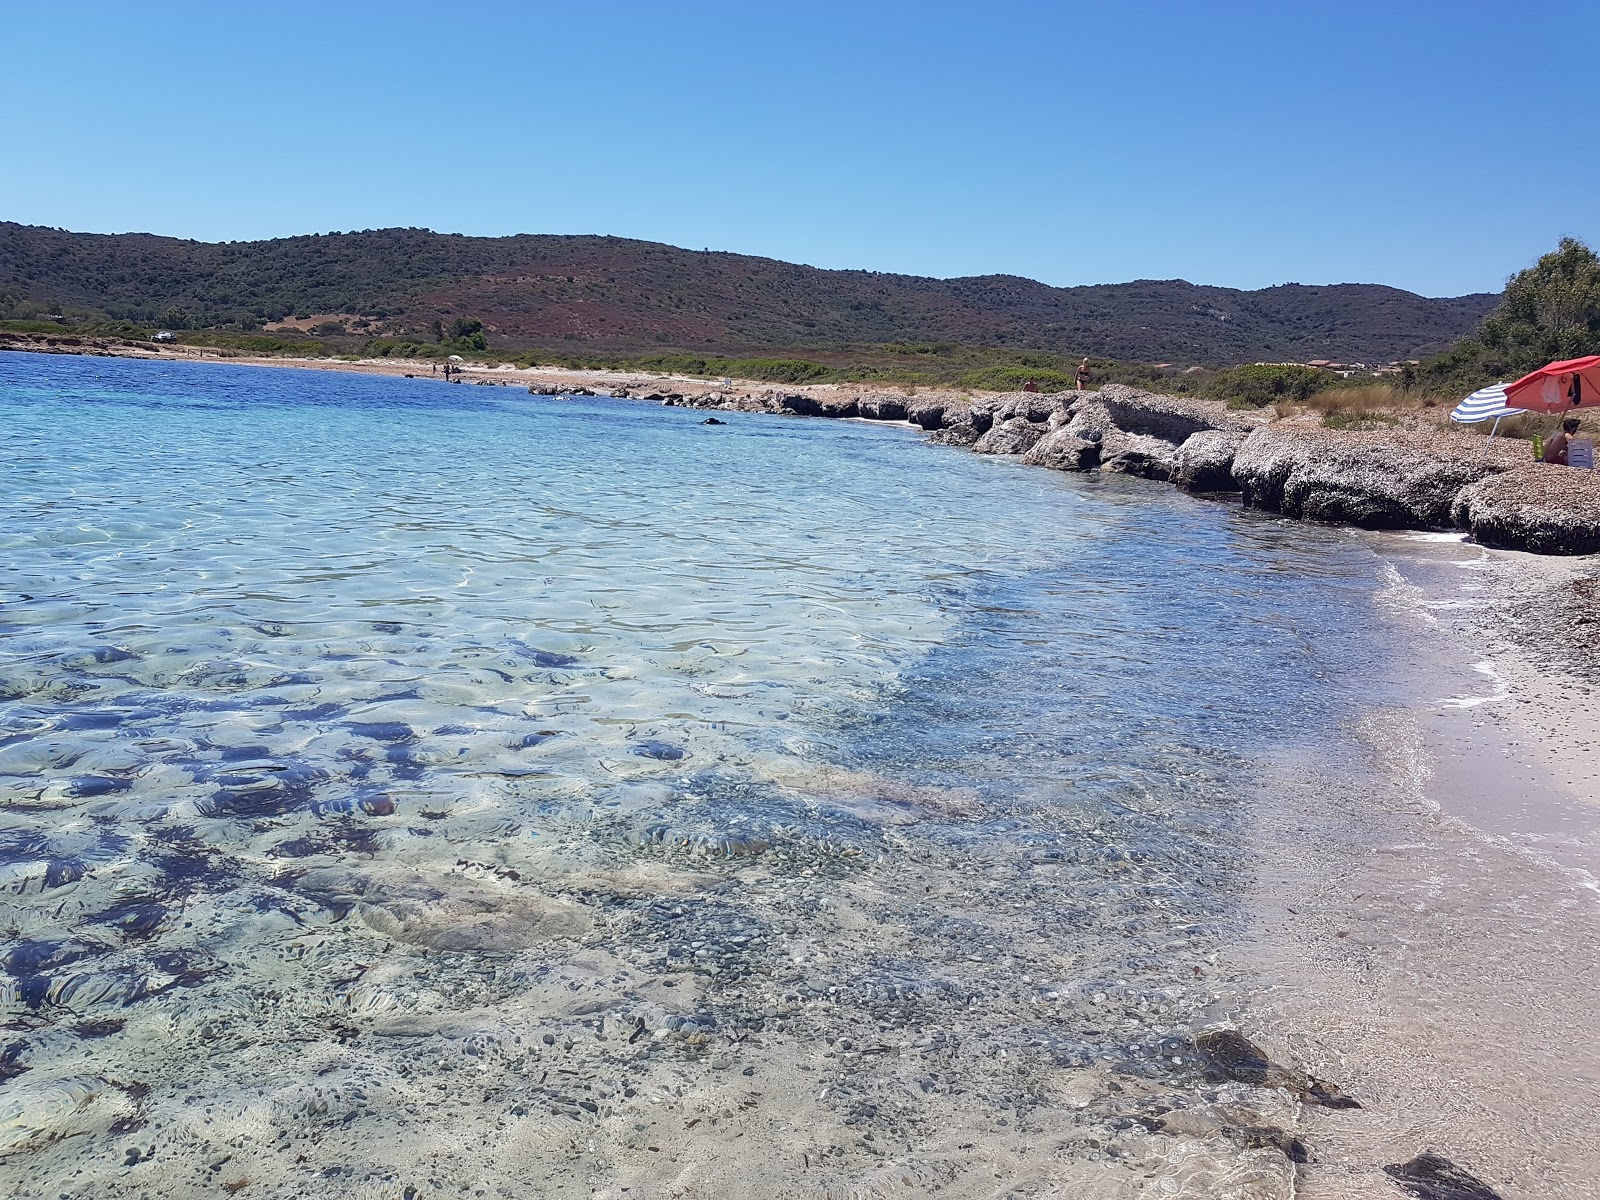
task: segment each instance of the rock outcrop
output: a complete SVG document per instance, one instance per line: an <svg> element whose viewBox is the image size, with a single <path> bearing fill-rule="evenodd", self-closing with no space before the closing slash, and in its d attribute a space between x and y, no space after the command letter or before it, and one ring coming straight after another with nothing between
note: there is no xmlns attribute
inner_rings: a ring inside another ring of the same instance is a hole
<svg viewBox="0 0 1600 1200"><path fill-rule="evenodd" d="M1215 429L1196 432L1185 440L1178 449L1171 469L1171 481L1181 489L1190 492L1238 492L1239 486L1233 475L1233 464L1238 451L1248 436L1245 432Z"/></svg>
<svg viewBox="0 0 1600 1200"><path fill-rule="evenodd" d="M1600 553L1600 472L1542 464L1529 461L1465 487L1455 499L1452 515L1456 526L1467 529L1475 540L1485 545L1544 554L1581 555Z"/></svg>
<svg viewBox="0 0 1600 1200"><path fill-rule="evenodd" d="M1505 451L1479 445L1463 449L1446 436L1400 432L1341 432L1300 427L1278 428L1268 426L1252 431L1237 451L1231 468L1246 505L1294 517L1328 523L1347 523L1370 529L1449 527L1456 495L1466 486L1508 469L1512 462Z"/></svg>
<svg viewBox="0 0 1600 1200"><path fill-rule="evenodd" d="M908 419L908 408L906 399L897 396L870 394L857 397L858 415L863 418L884 421L904 421Z"/></svg>
<svg viewBox="0 0 1600 1200"><path fill-rule="evenodd" d="M1067 471L1104 471L1168 481L1188 492L1240 492L1244 504L1297 518L1374 529L1463 527L1484 545L1550 554L1600 554L1600 474L1530 463L1523 443L1489 442L1421 430L1348 431L1272 421L1267 413L1236 413L1215 402L1152 394L1117 384L1086 393L1013 393L974 400L945 396L913 397L818 388L815 392L688 390L638 383L615 394L672 406L833 418L852 417L910 423L926 431L929 441L988 454L1019 456L1026 464ZM530 391L556 390L535 384Z"/></svg>
<svg viewBox="0 0 1600 1200"><path fill-rule="evenodd" d="M1198 433L1248 428L1219 404L1149 394L1120 385L1109 385L1100 391L1078 397L1065 428L1074 437L1099 444L1098 469L1167 481L1176 471L1179 446Z"/></svg>
<svg viewBox="0 0 1600 1200"><path fill-rule="evenodd" d="M1021 455L1032 449L1048 431L1045 421L1033 422L1023 416L1013 416L996 422L972 444L972 449L977 453Z"/></svg>
<svg viewBox="0 0 1600 1200"><path fill-rule="evenodd" d="M1057 428L1041 437L1023 456L1023 463L1066 471L1085 471L1094 469L1099 464L1100 444L1080 438L1065 428Z"/></svg>

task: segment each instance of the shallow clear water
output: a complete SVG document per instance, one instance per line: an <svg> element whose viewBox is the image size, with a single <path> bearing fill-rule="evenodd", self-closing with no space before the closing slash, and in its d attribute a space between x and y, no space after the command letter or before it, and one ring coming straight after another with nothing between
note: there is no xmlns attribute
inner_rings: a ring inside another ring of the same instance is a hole
<svg viewBox="0 0 1600 1200"><path fill-rule="evenodd" d="M1186 1194L1279 1187L1283 1156L1246 1144L1230 1155L1154 1137L1137 1112L1218 1088L1197 1073L1188 1036L1216 1012L1211 969L1239 915L1254 757L1270 747L1328 745L1364 695L1354 682L1382 645L1370 626L1381 565L1358 537L1254 517L1137 482L1079 480L921 443L908 429L733 414L718 428L688 410L327 372L0 355L0 967L0 1008L12 1041L0 1054L0 1176L27 1194L109 1194L138 1185L199 1196L242 1178L256 1195L553 1194L870 1194L1026 1179L1047 1140L1052 1186L1113 1164Z"/></svg>

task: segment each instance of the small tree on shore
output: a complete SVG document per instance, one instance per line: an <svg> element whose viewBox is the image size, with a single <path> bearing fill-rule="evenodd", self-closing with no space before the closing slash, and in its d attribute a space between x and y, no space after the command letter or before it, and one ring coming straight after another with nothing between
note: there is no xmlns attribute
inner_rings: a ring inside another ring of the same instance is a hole
<svg viewBox="0 0 1600 1200"><path fill-rule="evenodd" d="M1600 260L1584 242L1568 237L1561 240L1556 250L1541 257L1535 264L1510 278L1500 303L1471 336L1444 353L1423 363L1416 382L1431 388L1472 389L1497 380L1514 379L1549 362L1600 353Z"/></svg>

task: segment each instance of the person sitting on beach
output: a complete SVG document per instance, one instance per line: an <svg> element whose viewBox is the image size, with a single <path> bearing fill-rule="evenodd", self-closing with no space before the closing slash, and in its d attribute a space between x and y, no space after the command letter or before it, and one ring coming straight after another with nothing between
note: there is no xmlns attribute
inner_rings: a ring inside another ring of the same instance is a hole
<svg viewBox="0 0 1600 1200"><path fill-rule="evenodd" d="M1085 391L1090 379L1089 359L1086 355L1081 361L1076 371L1075 378L1076 391Z"/></svg>
<svg viewBox="0 0 1600 1200"><path fill-rule="evenodd" d="M1547 441L1544 448L1543 462L1553 464L1568 465L1568 449L1572 436L1578 432L1580 422L1574 417L1568 417L1562 421L1562 429Z"/></svg>

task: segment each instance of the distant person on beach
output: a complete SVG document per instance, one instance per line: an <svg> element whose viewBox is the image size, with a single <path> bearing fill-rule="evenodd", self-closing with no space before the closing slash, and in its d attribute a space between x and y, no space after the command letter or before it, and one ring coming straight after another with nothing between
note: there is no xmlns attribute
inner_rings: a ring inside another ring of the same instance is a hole
<svg viewBox="0 0 1600 1200"><path fill-rule="evenodd" d="M1543 462L1553 464L1568 465L1568 451L1572 436L1578 432L1580 422L1574 417L1568 417L1562 423L1562 429L1545 443Z"/></svg>
<svg viewBox="0 0 1600 1200"><path fill-rule="evenodd" d="M1085 391L1090 381L1089 357L1085 356L1081 361L1075 373L1076 391Z"/></svg>

